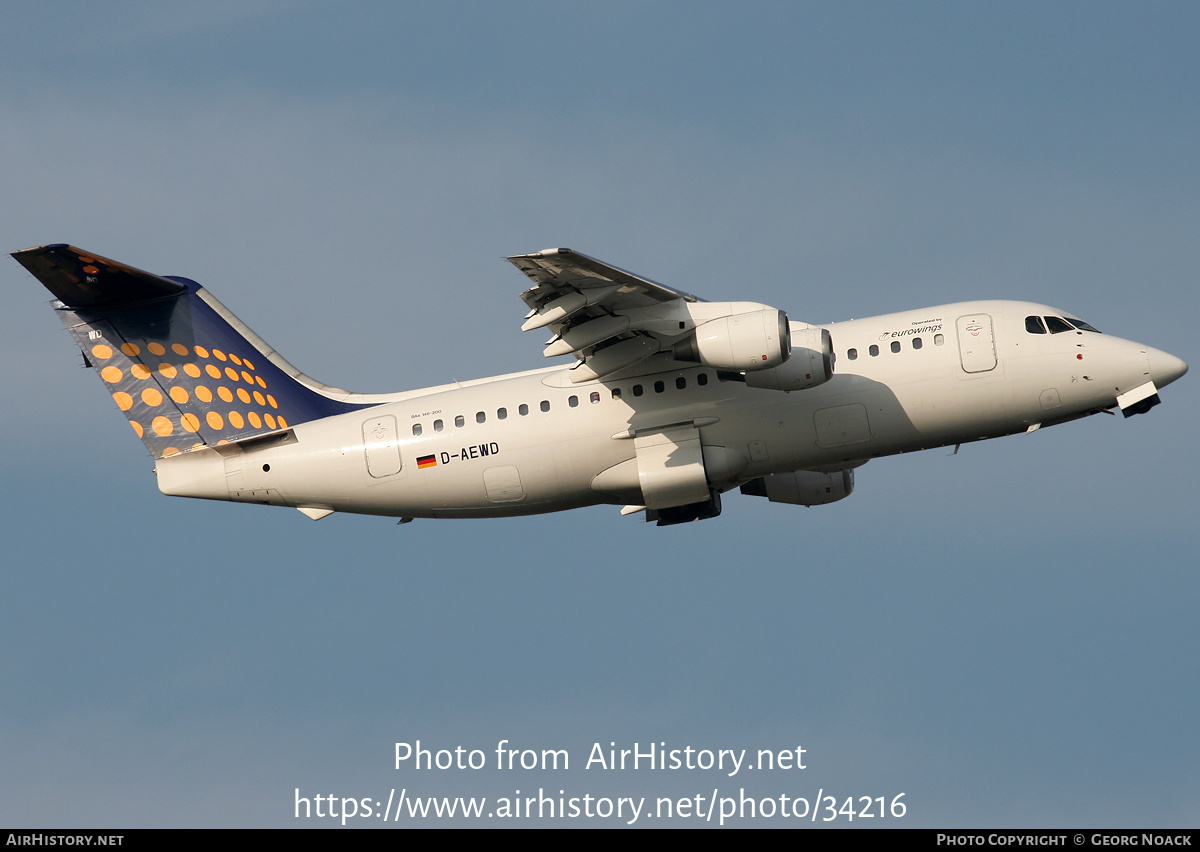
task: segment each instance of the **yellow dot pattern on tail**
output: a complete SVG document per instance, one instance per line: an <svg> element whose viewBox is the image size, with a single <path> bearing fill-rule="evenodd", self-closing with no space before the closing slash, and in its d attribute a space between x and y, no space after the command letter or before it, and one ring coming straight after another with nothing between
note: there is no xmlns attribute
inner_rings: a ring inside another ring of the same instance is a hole
<svg viewBox="0 0 1200 852"><path fill-rule="evenodd" d="M288 420L278 412L279 405L272 395L263 393L269 383L255 371L255 358L248 353L233 353L169 340L140 342L108 340L105 334L116 334L106 329L93 328L83 349L120 409L157 458L214 446L219 439L234 440L244 431L280 430L288 428ZM237 369L219 364L237 364Z"/></svg>

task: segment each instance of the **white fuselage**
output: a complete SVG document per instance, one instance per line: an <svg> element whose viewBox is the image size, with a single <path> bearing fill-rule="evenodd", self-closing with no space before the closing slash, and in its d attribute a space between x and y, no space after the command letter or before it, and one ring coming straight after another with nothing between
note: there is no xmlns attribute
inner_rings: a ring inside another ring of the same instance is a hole
<svg viewBox="0 0 1200 852"><path fill-rule="evenodd" d="M1152 380L1161 385L1178 377L1181 362L1151 348L1104 334L1079 331L1033 334L1025 329L1026 316L1064 315L1046 306L1019 302L991 301L962 303L827 325L837 361L832 379L818 387L792 392L755 388L708 367L681 368L659 355L611 378L572 384L566 369L558 367L406 394L398 401L293 426L291 436L184 454L158 461L160 489L168 494L403 517L482 517L548 512L597 503L644 505L645 461L639 474L637 437L677 424L698 431L708 485L720 492L757 477L799 470L836 470L854 467L870 458L999 436L1064 421L1114 406L1117 396Z"/></svg>

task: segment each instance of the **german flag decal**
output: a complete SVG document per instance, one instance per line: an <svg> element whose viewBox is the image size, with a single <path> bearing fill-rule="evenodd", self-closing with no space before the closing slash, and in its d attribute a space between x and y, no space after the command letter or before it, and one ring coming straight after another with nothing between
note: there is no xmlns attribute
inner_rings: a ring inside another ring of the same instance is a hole
<svg viewBox="0 0 1200 852"><path fill-rule="evenodd" d="M423 469L433 467L437 465L437 460L436 455L432 455L422 456L424 457L418 457L416 461L418 469Z"/></svg>

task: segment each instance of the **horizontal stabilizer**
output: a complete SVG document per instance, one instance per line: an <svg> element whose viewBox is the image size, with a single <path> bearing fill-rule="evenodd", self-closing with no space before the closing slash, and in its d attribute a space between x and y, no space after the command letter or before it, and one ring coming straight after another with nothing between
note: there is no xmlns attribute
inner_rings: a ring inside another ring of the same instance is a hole
<svg viewBox="0 0 1200 852"><path fill-rule="evenodd" d="M16 252L11 255L28 270L62 302L71 308L90 308L115 306L182 294L187 288L181 283L62 244L54 244Z"/></svg>

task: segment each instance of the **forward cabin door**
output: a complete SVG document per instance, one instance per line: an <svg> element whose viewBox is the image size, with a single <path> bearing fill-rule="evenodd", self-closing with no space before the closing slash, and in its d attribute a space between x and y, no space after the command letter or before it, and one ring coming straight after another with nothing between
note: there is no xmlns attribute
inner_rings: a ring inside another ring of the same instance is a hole
<svg viewBox="0 0 1200 852"><path fill-rule="evenodd" d="M981 313L963 316L957 319L957 332L962 368L966 373L981 373L993 370L998 365L994 339L992 319L989 315Z"/></svg>

